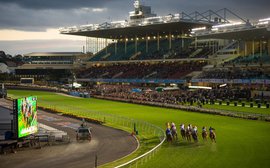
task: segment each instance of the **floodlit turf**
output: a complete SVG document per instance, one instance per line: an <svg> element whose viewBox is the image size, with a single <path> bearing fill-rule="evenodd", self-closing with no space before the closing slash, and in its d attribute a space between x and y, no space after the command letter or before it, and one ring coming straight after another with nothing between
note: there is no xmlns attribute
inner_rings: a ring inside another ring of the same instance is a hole
<svg viewBox="0 0 270 168"><path fill-rule="evenodd" d="M45 100L48 102L59 103L59 106L64 107L78 106L82 109L100 111L138 119L140 120L144 120L164 128L167 121L174 121L179 128L179 123L192 124L198 126L200 133L202 126L211 126L216 129L217 139L217 143L206 142L202 142L201 137L198 144L185 142L181 141L176 143L170 144L165 143L155 157L142 166L139 167L164 168L164 167L197 168L248 168L268 168L270 165L270 132L270 123L262 121L255 121L205 114L189 112L185 112L177 110L131 104L109 101L94 99L79 99L61 96L54 93L25 91L14 91L12 90L7 93L19 96L37 95L41 104Z"/></svg>

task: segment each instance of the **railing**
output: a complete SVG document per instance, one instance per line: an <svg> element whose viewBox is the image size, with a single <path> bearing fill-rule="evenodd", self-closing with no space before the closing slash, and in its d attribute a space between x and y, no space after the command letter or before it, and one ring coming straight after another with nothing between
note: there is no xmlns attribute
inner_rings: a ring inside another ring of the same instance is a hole
<svg viewBox="0 0 270 168"><path fill-rule="evenodd" d="M138 166L143 164L147 162L148 160L152 158L159 149L164 142L165 141L165 137L160 143L161 144L159 144L151 150L144 154L136 158L125 163L115 167L115 168L130 167L135 167L137 168Z"/></svg>
<svg viewBox="0 0 270 168"><path fill-rule="evenodd" d="M245 119L256 120L270 121L270 114L255 113L245 112L233 111L217 109L205 108L200 107L196 106L191 106L187 104L183 105L177 104L171 104L155 102L142 101L133 99L127 99L111 97L99 96L95 96L95 98L105 99L131 103L147 105L154 106L163 107L167 108L178 109L186 111L201 113L211 114L225 116L237 118L241 118ZM209 102L205 104L211 104L209 100ZM250 107L244 106L247 108L252 108ZM214 103L217 105L220 103ZM256 106L253 106L253 108L256 108ZM234 104L229 104L232 105Z"/></svg>

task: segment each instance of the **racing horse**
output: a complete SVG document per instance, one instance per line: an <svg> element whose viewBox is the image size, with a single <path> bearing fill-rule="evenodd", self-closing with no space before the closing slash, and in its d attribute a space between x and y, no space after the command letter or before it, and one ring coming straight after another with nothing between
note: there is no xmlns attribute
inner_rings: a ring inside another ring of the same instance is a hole
<svg viewBox="0 0 270 168"><path fill-rule="evenodd" d="M168 128L166 130L166 136L167 142L172 142L173 138L171 130Z"/></svg>
<svg viewBox="0 0 270 168"><path fill-rule="evenodd" d="M208 135L207 131L203 131L202 134L202 136L203 140L207 141L207 137Z"/></svg>
<svg viewBox="0 0 270 168"><path fill-rule="evenodd" d="M214 131L212 131L214 130L210 131L210 137L211 141L216 143L216 135Z"/></svg>
<svg viewBox="0 0 270 168"><path fill-rule="evenodd" d="M187 128L186 127L185 136L187 140L187 141L191 142L191 130Z"/></svg>
<svg viewBox="0 0 270 168"><path fill-rule="evenodd" d="M198 142L198 135L196 130L194 128L191 132L192 137L194 141L194 142Z"/></svg>
<svg viewBox="0 0 270 168"><path fill-rule="evenodd" d="M181 135L184 141L186 138L186 133L185 129L181 129Z"/></svg>
<svg viewBox="0 0 270 168"><path fill-rule="evenodd" d="M173 140L177 140L178 138L177 130L175 126L174 125L171 129L172 137Z"/></svg>

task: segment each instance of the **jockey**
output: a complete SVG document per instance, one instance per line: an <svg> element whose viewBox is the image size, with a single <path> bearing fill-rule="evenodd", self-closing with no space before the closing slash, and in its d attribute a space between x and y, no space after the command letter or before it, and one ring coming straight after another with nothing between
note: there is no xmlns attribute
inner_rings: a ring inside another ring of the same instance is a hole
<svg viewBox="0 0 270 168"><path fill-rule="evenodd" d="M171 125L171 129L175 131L176 131L176 127L174 123L172 121Z"/></svg>
<svg viewBox="0 0 270 168"><path fill-rule="evenodd" d="M215 129L210 126L209 130L210 134L211 132L212 134Z"/></svg>
<svg viewBox="0 0 270 168"><path fill-rule="evenodd" d="M185 128L184 124L181 124L180 127L181 131L185 130Z"/></svg>
<svg viewBox="0 0 270 168"><path fill-rule="evenodd" d="M202 132L206 132L206 127L204 126L203 125Z"/></svg>
<svg viewBox="0 0 270 168"><path fill-rule="evenodd" d="M197 128L198 127L194 126L191 133L192 137L196 143L197 142L198 142L197 132Z"/></svg>
<svg viewBox="0 0 270 168"><path fill-rule="evenodd" d="M192 125L190 123L187 128L188 128L189 131L192 131Z"/></svg>
<svg viewBox="0 0 270 168"><path fill-rule="evenodd" d="M166 135L170 135L171 133L171 131L168 127L166 130Z"/></svg>
<svg viewBox="0 0 270 168"><path fill-rule="evenodd" d="M166 124L167 128L170 128L170 123L168 121Z"/></svg>
<svg viewBox="0 0 270 168"><path fill-rule="evenodd" d="M176 127L174 123L172 121L171 124L171 128Z"/></svg>
<svg viewBox="0 0 270 168"><path fill-rule="evenodd" d="M194 132L198 133L197 132L197 129L198 131L197 126L194 126L193 128Z"/></svg>

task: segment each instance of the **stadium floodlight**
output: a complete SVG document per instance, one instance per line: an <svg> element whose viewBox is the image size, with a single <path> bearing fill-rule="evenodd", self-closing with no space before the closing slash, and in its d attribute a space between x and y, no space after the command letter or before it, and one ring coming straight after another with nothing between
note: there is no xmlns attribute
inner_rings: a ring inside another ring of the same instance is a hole
<svg viewBox="0 0 270 168"><path fill-rule="evenodd" d="M121 20L123 21L112 21L111 24L125 24L126 22L126 20Z"/></svg>
<svg viewBox="0 0 270 168"><path fill-rule="evenodd" d="M264 19L260 19L259 22L270 21L270 18L266 18Z"/></svg>
<svg viewBox="0 0 270 168"><path fill-rule="evenodd" d="M202 30L206 30L206 27L198 27L200 28L196 28L192 29L192 32L194 32Z"/></svg>
<svg viewBox="0 0 270 168"><path fill-rule="evenodd" d="M259 22L258 25L266 25L270 22L269 21L265 21L263 22Z"/></svg>
<svg viewBox="0 0 270 168"><path fill-rule="evenodd" d="M213 26L213 28L220 28L227 27L241 25L245 23L240 22L236 22L234 23L223 24L219 25Z"/></svg>
<svg viewBox="0 0 270 168"><path fill-rule="evenodd" d="M178 13L176 14L174 14L174 16L176 19L180 18L180 14Z"/></svg>
<svg viewBox="0 0 270 168"><path fill-rule="evenodd" d="M212 87L198 86L190 86L187 88L192 89L202 89L211 90L212 88Z"/></svg>

